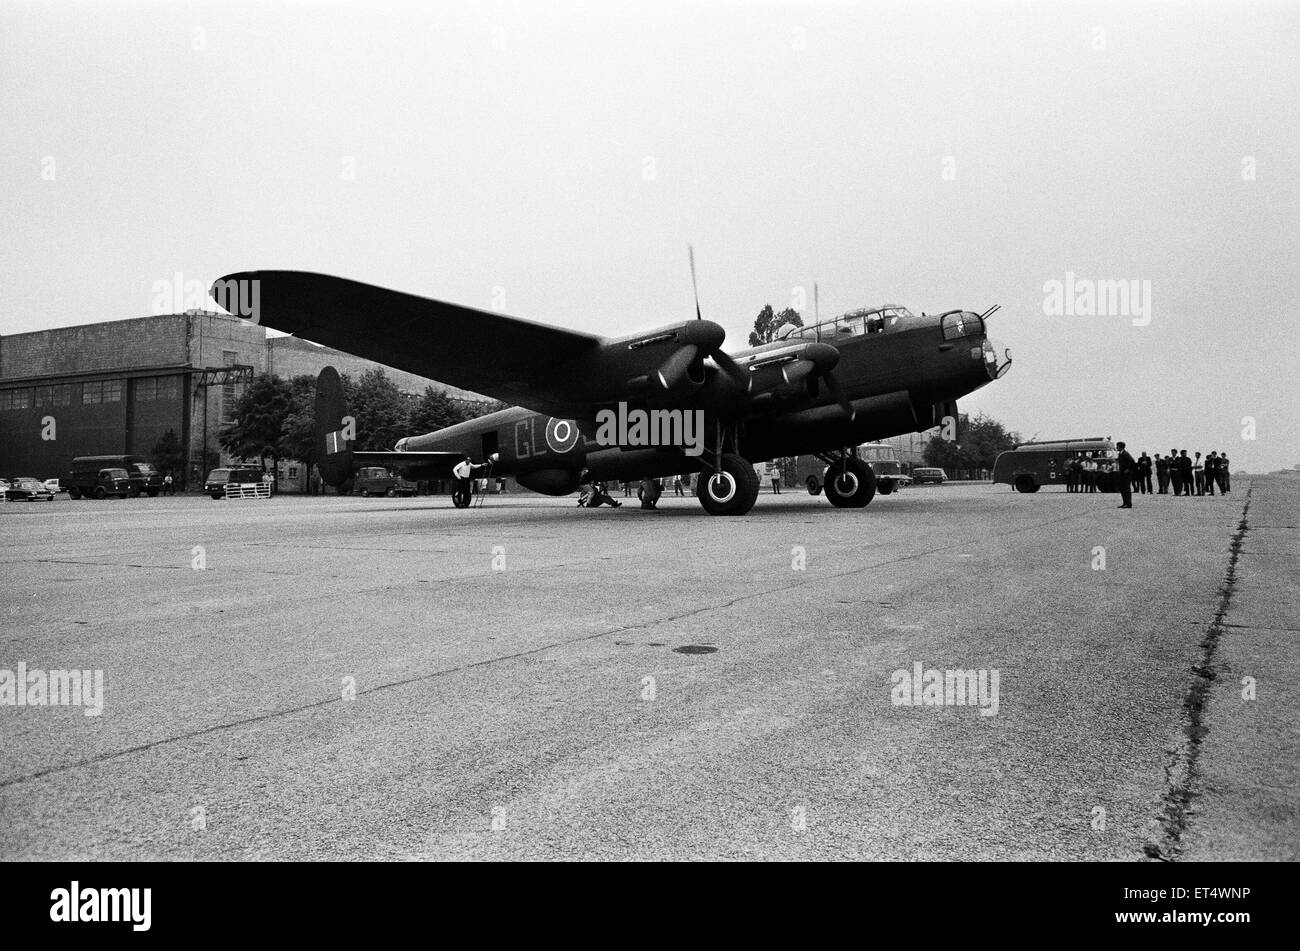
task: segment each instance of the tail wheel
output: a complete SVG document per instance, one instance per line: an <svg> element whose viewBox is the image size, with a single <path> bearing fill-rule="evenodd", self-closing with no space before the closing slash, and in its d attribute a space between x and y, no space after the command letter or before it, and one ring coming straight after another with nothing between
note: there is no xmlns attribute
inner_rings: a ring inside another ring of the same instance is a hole
<svg viewBox="0 0 1300 951"><path fill-rule="evenodd" d="M715 474L706 470L699 475L697 495L704 509L711 515L743 515L752 508L758 496L760 480L752 465L738 454L723 454L721 461L720 471Z"/></svg>
<svg viewBox="0 0 1300 951"><path fill-rule="evenodd" d="M865 507L876 494L876 479L870 467L862 460L850 456L831 465L826 472L825 490L828 499L835 507Z"/></svg>
<svg viewBox="0 0 1300 951"><path fill-rule="evenodd" d="M807 489L810 495L815 496L821 493L821 484L815 476L809 476L806 482Z"/></svg>

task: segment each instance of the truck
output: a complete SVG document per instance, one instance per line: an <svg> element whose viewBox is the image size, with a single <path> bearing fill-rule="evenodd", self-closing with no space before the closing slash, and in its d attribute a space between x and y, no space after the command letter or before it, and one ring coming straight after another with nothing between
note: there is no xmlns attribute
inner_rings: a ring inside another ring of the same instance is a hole
<svg viewBox="0 0 1300 951"><path fill-rule="evenodd" d="M912 483L912 477L904 472L893 446L883 443L866 443L855 448L857 457L867 462L876 478L876 491L882 495L888 495ZM811 495L819 495L824 486L827 464L816 455L802 455L797 457L795 469L796 481L803 484Z"/></svg>

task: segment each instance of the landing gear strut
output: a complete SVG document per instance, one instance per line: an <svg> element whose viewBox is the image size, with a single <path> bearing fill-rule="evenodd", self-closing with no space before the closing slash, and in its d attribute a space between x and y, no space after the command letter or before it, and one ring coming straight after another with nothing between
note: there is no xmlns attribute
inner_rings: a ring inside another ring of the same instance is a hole
<svg viewBox="0 0 1300 951"><path fill-rule="evenodd" d="M704 465L698 479L697 495L703 508L711 515L744 515L753 507L759 494L760 480L752 464L737 452L737 431L734 424L723 425L720 421L715 424L713 445L707 448L703 454Z"/></svg>

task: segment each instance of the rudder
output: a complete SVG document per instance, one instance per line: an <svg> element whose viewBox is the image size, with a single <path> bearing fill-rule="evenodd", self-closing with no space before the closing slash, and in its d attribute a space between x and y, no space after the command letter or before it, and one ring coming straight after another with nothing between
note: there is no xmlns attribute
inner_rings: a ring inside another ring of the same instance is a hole
<svg viewBox="0 0 1300 951"><path fill-rule="evenodd" d="M352 477L352 449L356 438L355 419L349 415L341 380L336 369L327 365L317 377L314 417L318 469L324 482L337 487Z"/></svg>

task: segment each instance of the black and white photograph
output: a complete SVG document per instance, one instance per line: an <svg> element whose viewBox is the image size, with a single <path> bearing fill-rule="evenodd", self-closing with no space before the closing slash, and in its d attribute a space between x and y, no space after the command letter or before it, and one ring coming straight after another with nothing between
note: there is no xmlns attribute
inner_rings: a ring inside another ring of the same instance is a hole
<svg viewBox="0 0 1300 951"><path fill-rule="evenodd" d="M691 863L1035 864L1025 878L1104 863L1136 869L1128 885L1065 898L1112 927L1206 928L1229 942L1251 924L1246 866L1300 859L1300 4L1288 2L557 0L221 0L217 2L0 0L0 866L58 872L27 914L52 926L144 931L184 910L103 873L130 862L135 882L205 874L260 876L290 863ZM1198 863L1234 863L1224 874L1175 874Z"/></svg>

